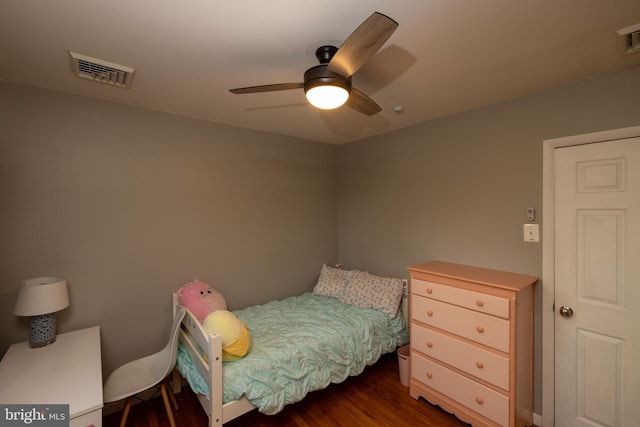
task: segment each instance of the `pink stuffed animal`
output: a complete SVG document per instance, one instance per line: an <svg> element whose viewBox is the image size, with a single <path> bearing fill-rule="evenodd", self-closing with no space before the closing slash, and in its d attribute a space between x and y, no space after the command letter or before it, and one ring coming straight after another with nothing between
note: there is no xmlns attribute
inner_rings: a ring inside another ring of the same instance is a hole
<svg viewBox="0 0 640 427"><path fill-rule="evenodd" d="M178 303L191 311L198 320L202 323L208 314L217 310L227 310L226 300L223 295L207 284L195 278L195 280L182 286L178 291Z"/></svg>

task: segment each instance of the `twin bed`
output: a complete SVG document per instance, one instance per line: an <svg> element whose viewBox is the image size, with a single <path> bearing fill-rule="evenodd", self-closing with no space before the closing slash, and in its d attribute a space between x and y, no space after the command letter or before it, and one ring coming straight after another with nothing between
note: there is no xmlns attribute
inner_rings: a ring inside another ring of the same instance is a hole
<svg viewBox="0 0 640 427"><path fill-rule="evenodd" d="M247 356L236 361L222 363L222 344L220 335L209 335L189 310L182 323L178 356L176 367L196 394L209 418L209 426L219 426L255 408L266 415L280 412L285 405L302 400L308 392L324 388L331 383L338 383L353 375L359 375L365 367L376 362L382 354L392 352L409 341L401 299L407 285L399 279L379 277L366 272L342 270L324 265L313 292L235 311L234 314L244 322L251 334L252 348ZM173 295L174 312L179 307L177 295Z"/></svg>

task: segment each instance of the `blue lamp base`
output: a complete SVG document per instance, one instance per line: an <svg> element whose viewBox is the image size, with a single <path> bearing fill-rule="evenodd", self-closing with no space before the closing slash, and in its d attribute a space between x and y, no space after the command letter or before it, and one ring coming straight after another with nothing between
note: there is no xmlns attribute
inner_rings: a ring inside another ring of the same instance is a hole
<svg viewBox="0 0 640 427"><path fill-rule="evenodd" d="M31 317L30 326L29 346L32 348L45 346L53 343L56 339L56 318L55 313L50 313Z"/></svg>

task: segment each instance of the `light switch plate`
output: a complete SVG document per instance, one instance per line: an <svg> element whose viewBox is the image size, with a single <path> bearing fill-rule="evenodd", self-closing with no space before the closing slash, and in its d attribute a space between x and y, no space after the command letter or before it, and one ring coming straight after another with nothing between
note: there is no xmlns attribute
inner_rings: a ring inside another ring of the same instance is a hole
<svg viewBox="0 0 640 427"><path fill-rule="evenodd" d="M540 240L539 228L539 224L524 224L523 228L524 240L526 242L539 242Z"/></svg>

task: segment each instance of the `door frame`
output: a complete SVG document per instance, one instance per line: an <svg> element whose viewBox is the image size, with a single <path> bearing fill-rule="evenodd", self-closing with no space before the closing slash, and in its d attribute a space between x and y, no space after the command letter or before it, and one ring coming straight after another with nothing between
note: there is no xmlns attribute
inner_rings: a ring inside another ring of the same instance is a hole
<svg viewBox="0 0 640 427"><path fill-rule="evenodd" d="M636 137L640 137L640 125L624 128L573 136L543 140L543 175L542 242L542 381L542 426L547 427L554 427L555 403L555 318L553 308L555 293L555 196L554 152L556 148L602 142Z"/></svg>

